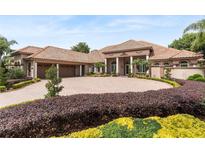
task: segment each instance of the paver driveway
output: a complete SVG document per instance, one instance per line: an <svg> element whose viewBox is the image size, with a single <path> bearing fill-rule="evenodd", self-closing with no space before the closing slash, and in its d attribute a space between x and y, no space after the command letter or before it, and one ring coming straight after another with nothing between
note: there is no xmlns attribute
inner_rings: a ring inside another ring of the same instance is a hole
<svg viewBox="0 0 205 154"><path fill-rule="evenodd" d="M171 86L165 83L160 82L156 81L140 79L123 77L77 77L73 78L64 78L62 84L64 88L60 95L69 95L83 93L93 93L124 92L140 92L150 90L156 90L164 88L170 88ZM5 106L7 105L19 103L31 100L43 98L47 91L46 90L45 85L47 81L46 80L42 80L42 81L17 90L4 93L0 93L0 106Z"/></svg>

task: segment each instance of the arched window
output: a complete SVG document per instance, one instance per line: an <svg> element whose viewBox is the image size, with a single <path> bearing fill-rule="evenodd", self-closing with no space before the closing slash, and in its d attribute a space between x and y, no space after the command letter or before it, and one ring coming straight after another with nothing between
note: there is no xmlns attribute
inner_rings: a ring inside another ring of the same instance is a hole
<svg viewBox="0 0 205 154"><path fill-rule="evenodd" d="M159 66L159 63L154 63L154 66Z"/></svg>
<svg viewBox="0 0 205 154"><path fill-rule="evenodd" d="M165 67L169 67L170 64L166 62L164 64Z"/></svg>
<svg viewBox="0 0 205 154"><path fill-rule="evenodd" d="M180 66L184 68L188 67L188 62L186 61L181 61L180 64Z"/></svg>
<svg viewBox="0 0 205 154"><path fill-rule="evenodd" d="M116 73L116 62L114 60L111 64L111 71L112 73Z"/></svg>

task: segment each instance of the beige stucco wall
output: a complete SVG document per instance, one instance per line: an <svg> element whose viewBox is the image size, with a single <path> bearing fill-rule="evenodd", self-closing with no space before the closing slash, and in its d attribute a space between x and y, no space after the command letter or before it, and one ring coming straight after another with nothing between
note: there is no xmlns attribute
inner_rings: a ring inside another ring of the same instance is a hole
<svg viewBox="0 0 205 154"><path fill-rule="evenodd" d="M164 72L162 67L151 67L150 71L151 69L151 77L160 78L164 75L163 72Z"/></svg>
<svg viewBox="0 0 205 154"><path fill-rule="evenodd" d="M171 76L172 78L181 79L186 79L191 75L196 74L200 74L204 76L205 74L205 69L199 68L195 68L191 67L193 68L171 68ZM164 76L164 68L162 67L151 67L151 77L155 77L159 78Z"/></svg>
<svg viewBox="0 0 205 154"><path fill-rule="evenodd" d="M204 71L205 71L204 69L196 68L172 68L171 71L171 77L179 79L186 79L191 75L196 74L200 74L204 76Z"/></svg>

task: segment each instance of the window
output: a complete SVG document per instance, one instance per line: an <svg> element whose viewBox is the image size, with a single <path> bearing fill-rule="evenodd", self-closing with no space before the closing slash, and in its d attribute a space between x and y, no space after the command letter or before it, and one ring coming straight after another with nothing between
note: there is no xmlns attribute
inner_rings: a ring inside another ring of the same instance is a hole
<svg viewBox="0 0 205 154"><path fill-rule="evenodd" d="M154 66L159 66L159 63L155 63Z"/></svg>
<svg viewBox="0 0 205 154"><path fill-rule="evenodd" d="M111 63L111 71L112 73L116 73L116 62L115 61Z"/></svg>
<svg viewBox="0 0 205 154"><path fill-rule="evenodd" d="M188 62L186 61L182 61L181 63L180 61L180 66L184 68L187 67L188 67Z"/></svg>
<svg viewBox="0 0 205 154"><path fill-rule="evenodd" d="M137 68L139 73L143 73L146 72L146 65L138 65Z"/></svg>
<svg viewBox="0 0 205 154"><path fill-rule="evenodd" d="M171 64L168 63L164 63L164 66L167 67Z"/></svg>

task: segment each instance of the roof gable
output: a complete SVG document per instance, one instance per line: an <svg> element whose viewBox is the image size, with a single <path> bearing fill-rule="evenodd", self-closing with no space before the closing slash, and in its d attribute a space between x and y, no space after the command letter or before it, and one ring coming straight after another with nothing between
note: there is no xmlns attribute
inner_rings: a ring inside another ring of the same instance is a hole
<svg viewBox="0 0 205 154"><path fill-rule="evenodd" d="M149 45L145 45L147 44L142 43L139 41L132 40L128 40L128 41L115 45L108 46L104 48L103 48L99 51L102 51L104 53L116 52L123 51L135 50L142 49L151 49L151 46Z"/></svg>
<svg viewBox="0 0 205 154"><path fill-rule="evenodd" d="M22 53L23 55L23 53L26 54L33 54L39 52L39 50L43 49L40 47L32 46L28 46L17 50L16 52Z"/></svg>
<svg viewBox="0 0 205 154"><path fill-rule="evenodd" d="M56 60L72 62L76 62L91 63L99 61L102 61L102 55L98 51L94 53L88 53L90 54L74 51L70 50L56 47L52 46L48 46L44 48L41 51L30 56L27 58L41 59Z"/></svg>

